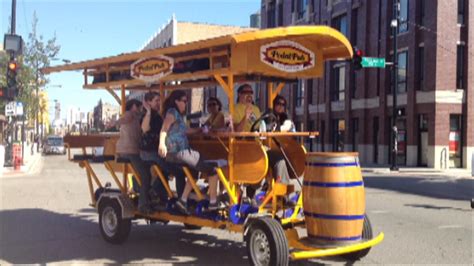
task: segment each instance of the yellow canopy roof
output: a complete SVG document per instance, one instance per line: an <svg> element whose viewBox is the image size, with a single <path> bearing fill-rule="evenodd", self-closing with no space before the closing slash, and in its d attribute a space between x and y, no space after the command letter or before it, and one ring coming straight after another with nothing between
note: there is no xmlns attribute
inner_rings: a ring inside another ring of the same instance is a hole
<svg viewBox="0 0 474 266"><path fill-rule="evenodd" d="M215 74L224 76L232 73L235 77L255 75L263 77L274 77L288 79L320 77L323 72L324 62L330 60L344 60L352 57L352 46L343 34L332 28L325 26L294 26L251 31L188 43L169 47L129 53L63 65L45 68L41 71L46 74L70 70L83 70L86 77L84 88L107 88L123 86L130 88L170 81L181 81L185 82L213 80ZM151 58L153 60L171 60L171 67L166 74L162 72L158 79L151 81L131 77L132 65L138 61L145 61ZM175 68L178 63L188 63L199 59L204 59L204 68L200 60L201 67L190 71L176 72ZM88 76L94 77L92 84L87 81Z"/></svg>

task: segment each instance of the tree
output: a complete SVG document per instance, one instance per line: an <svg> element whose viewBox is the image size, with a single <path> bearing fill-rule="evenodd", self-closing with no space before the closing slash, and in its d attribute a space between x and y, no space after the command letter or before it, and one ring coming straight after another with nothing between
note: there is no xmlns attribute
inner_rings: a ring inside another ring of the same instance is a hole
<svg viewBox="0 0 474 266"><path fill-rule="evenodd" d="M40 71L41 68L46 67L50 65L50 60L56 56L60 50L60 46L56 44L56 35L45 43L42 35L37 33L38 19L35 12L33 13L32 31L28 36L28 40L23 51L23 55L19 56L15 59L18 63L19 66L17 78L17 82L19 91L17 100L22 102L24 106L24 112L26 115L30 125L33 125L33 118L37 117L39 110L39 87L48 83L48 81ZM6 86L6 71L7 65L10 59L10 55L5 52L0 52L0 87ZM4 113L4 109L6 102L2 101L0 104L0 113Z"/></svg>
<svg viewBox="0 0 474 266"><path fill-rule="evenodd" d="M29 66L31 70L30 74L32 75L32 82L28 83L32 85L33 91L29 94L32 98L31 108L27 110L31 111L29 118L34 116L37 122L40 110L40 96L39 92L40 86L46 85L49 81L40 70L43 68L50 66L50 60L57 56L60 49L60 46L56 44L56 33L53 38L46 41L43 40L43 35L37 33L38 18L35 11L33 15L32 29L31 33L29 33L25 51L24 52L25 63ZM38 123L36 123L36 132L39 131Z"/></svg>

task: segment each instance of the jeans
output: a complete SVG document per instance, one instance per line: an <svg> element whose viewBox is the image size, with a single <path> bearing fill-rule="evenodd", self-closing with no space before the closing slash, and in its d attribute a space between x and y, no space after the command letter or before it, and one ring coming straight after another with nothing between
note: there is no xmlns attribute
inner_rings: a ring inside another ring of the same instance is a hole
<svg viewBox="0 0 474 266"><path fill-rule="evenodd" d="M140 151L140 156L142 160L151 163L157 164L162 171L165 177L167 177L171 174L175 176L176 188L176 192L180 198L183 193L186 181L185 180L185 176L184 172L180 166L173 163L167 162L159 156L157 152L144 151ZM159 194L162 199L167 195L163 185L159 180L153 184L153 188L157 190Z"/></svg>
<svg viewBox="0 0 474 266"><path fill-rule="evenodd" d="M142 160L138 154L121 154L119 157L125 158L129 160L134 169L137 171L140 176L142 183L140 187L139 200L138 199L139 205L139 206L143 206L148 204L149 202L148 191L149 193L150 187L151 177L149 169L149 165Z"/></svg>

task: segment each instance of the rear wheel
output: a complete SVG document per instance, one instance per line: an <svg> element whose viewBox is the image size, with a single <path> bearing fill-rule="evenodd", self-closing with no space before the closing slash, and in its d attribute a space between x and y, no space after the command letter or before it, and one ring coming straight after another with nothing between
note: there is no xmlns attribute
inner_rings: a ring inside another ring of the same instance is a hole
<svg viewBox="0 0 474 266"><path fill-rule="evenodd" d="M245 238L250 265L289 265L289 252L288 243L282 226L274 219L266 217L256 219L250 223L248 232Z"/></svg>
<svg viewBox="0 0 474 266"><path fill-rule="evenodd" d="M122 211L120 206L117 200L109 199L103 199L99 207L99 221L100 231L103 238L108 242L114 244L120 244L124 242L128 237L131 229L131 219L122 219Z"/></svg>
<svg viewBox="0 0 474 266"><path fill-rule="evenodd" d="M364 215L363 229L362 234L362 240L369 240L373 238L373 233L371 224L367 215L368 214ZM367 248L362 250L346 254L340 255L345 259L351 261L355 261L360 259L364 257L369 253L370 249L371 248Z"/></svg>

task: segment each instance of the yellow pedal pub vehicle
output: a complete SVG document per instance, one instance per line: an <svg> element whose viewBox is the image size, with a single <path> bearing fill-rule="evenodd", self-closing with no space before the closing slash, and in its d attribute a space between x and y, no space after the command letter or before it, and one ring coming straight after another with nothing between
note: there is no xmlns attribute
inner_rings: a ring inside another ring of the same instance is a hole
<svg viewBox="0 0 474 266"><path fill-rule="evenodd" d="M254 265L288 265L289 261L339 255L349 260L356 260L367 255L371 247L381 242L384 237L383 232L374 237L365 209L365 192L357 153L308 153L295 138L316 137L318 132L257 132L222 132L190 137L190 146L209 159L227 158L227 166L215 168L220 180L228 195L227 208L212 213L202 212L207 196L196 183L197 179L187 167L183 167L186 177L192 183L196 199L196 210L190 215L182 215L174 210L175 194L168 185L168 180L158 166L152 166L153 171L166 188L169 204L167 209L149 214L140 213L137 208L137 192L130 188L129 178L133 176L136 184L140 185L140 177L130 163L116 156L114 147L119 135L109 134L65 136L69 159L85 169L92 205L98 210L100 231L106 241L117 244L124 242L130 233L131 221L135 219L145 219L151 221L178 222L190 227L208 227L242 233L247 248L249 261ZM175 89L187 89L220 86L228 96L230 113L234 112L235 85L247 82L266 82L268 106L272 108L272 101L285 85L300 79L322 77L325 61L352 59L353 49L350 43L340 32L325 26L294 26L252 31L168 47L125 54L42 69L45 74L62 71L83 70L85 89L105 89L113 95L125 112L126 90L160 91L162 96ZM279 149L284 155L294 181L289 185L271 182L268 190L262 194L257 207L248 203L242 195L247 186L258 184L271 175L266 149ZM98 164L104 164L115 186L104 185L93 169ZM295 204L290 207L282 202L282 198L294 194ZM103 146L103 155L93 154L91 149ZM256 119L253 128L258 128L265 119Z"/></svg>

